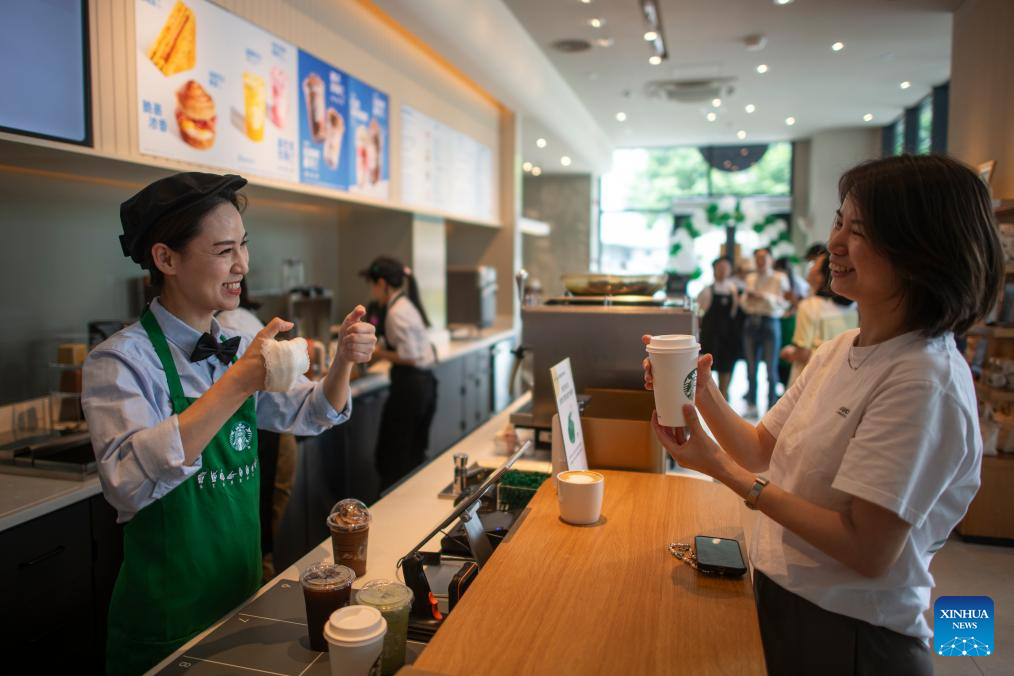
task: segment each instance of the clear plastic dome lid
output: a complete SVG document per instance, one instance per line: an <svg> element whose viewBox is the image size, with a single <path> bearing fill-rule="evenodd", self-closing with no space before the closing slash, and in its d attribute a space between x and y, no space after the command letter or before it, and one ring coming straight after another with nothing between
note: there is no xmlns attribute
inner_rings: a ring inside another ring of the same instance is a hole
<svg viewBox="0 0 1014 676"><path fill-rule="evenodd" d="M412 590L402 583L387 579L376 579L366 583L356 594L356 603L372 606L381 610L400 608L411 604L414 596Z"/></svg>
<svg viewBox="0 0 1014 676"><path fill-rule="evenodd" d="M334 505L328 518L328 523L343 530L352 531L363 530L370 526L372 519L369 509L362 501L351 498L347 498L340 501Z"/></svg>
<svg viewBox="0 0 1014 676"><path fill-rule="evenodd" d="M305 570L301 577L301 582L304 586L312 589L329 590L342 589L350 586L356 578L354 571L346 566L326 561L311 566Z"/></svg>

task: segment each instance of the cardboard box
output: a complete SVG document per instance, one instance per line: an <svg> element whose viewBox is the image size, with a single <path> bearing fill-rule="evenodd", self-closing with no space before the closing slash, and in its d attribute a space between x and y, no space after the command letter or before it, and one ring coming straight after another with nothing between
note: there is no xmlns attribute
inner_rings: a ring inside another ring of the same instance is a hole
<svg viewBox="0 0 1014 676"><path fill-rule="evenodd" d="M592 396L581 416L582 428L589 468L664 473L666 469L665 451L656 437L650 423L651 415L654 408L654 394L646 390L632 390L588 388L584 393Z"/></svg>

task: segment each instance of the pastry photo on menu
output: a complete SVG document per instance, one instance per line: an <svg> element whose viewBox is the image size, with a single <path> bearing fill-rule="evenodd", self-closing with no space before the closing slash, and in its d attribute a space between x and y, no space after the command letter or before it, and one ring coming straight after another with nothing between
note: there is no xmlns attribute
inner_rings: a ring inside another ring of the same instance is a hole
<svg viewBox="0 0 1014 676"><path fill-rule="evenodd" d="M178 0L171 11L155 41L148 50L147 55L154 65L167 77L194 68L196 61L196 19L191 9L181 1Z"/></svg>
<svg viewBox="0 0 1014 676"><path fill-rule="evenodd" d="M176 118L182 140L192 147L199 149L208 149L214 144L216 131L215 127L217 119L214 100L202 86L194 80L188 80L177 92L176 97L177 101Z"/></svg>

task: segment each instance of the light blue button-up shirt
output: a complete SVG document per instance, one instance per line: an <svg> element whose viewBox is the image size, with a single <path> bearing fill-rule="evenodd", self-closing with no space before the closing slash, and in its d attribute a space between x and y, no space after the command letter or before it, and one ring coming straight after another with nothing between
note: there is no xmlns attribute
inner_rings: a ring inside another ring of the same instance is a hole
<svg viewBox="0 0 1014 676"><path fill-rule="evenodd" d="M118 510L118 522L127 522L142 508L164 496L202 468L200 456L192 466L186 465L177 415L173 414L165 371L143 326L138 322L127 327L99 345L90 353L84 365L82 402L98 464L99 475L105 497ZM337 412L325 396L321 382L313 383L303 376L289 392L257 392L255 400L258 428L307 436L319 434L332 426L347 421L351 412L351 392L343 411ZM225 373L227 367L214 357L195 363L189 358L201 334L164 308L156 298L150 307L164 333L186 397L198 399ZM218 339L232 337L224 334L213 318L210 333ZM254 336L242 335L238 354L242 355Z"/></svg>

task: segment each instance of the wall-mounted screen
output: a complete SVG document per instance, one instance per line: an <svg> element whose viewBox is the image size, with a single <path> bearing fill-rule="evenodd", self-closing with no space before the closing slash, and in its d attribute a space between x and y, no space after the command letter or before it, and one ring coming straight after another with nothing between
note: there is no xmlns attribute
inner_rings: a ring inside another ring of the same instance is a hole
<svg viewBox="0 0 1014 676"><path fill-rule="evenodd" d="M0 29L0 85L3 93L0 97L0 130L65 141L91 146L89 55L87 31L87 0L34 0L30 2L4 2Z"/></svg>

